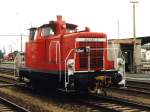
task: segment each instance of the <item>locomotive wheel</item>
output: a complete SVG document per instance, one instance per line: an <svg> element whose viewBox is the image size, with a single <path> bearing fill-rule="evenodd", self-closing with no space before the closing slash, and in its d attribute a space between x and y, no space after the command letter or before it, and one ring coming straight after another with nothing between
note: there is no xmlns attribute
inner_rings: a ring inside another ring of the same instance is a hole
<svg viewBox="0 0 150 112"><path fill-rule="evenodd" d="M106 89L101 81L97 81L93 86L88 87L89 92L92 93L99 95L107 96L107 92Z"/></svg>

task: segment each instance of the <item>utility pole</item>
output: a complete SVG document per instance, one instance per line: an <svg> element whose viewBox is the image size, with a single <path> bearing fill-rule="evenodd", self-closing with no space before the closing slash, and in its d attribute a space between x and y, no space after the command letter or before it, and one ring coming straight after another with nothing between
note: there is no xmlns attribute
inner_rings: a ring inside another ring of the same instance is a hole
<svg viewBox="0 0 150 112"><path fill-rule="evenodd" d="M12 45L11 44L9 45L10 53L12 53Z"/></svg>
<svg viewBox="0 0 150 112"><path fill-rule="evenodd" d="M135 74L136 70L136 56L137 58L136 53L136 47L137 49L136 42L136 24L135 11L135 4L140 3L137 1L131 1L130 3L134 4L133 5L133 41L134 45L133 50L133 66L132 70Z"/></svg>
<svg viewBox="0 0 150 112"><path fill-rule="evenodd" d="M118 41L118 45L121 49L119 38L120 40L120 25L119 20L118 18L117 25L117 31Z"/></svg>
<svg viewBox="0 0 150 112"><path fill-rule="evenodd" d="M120 38L120 23L118 18L117 25L117 35L118 33L117 37L118 35L118 41Z"/></svg>
<svg viewBox="0 0 150 112"><path fill-rule="evenodd" d="M21 47L20 45L21 49L21 53L22 51L22 33L21 35L21 41L20 39L21 43Z"/></svg>

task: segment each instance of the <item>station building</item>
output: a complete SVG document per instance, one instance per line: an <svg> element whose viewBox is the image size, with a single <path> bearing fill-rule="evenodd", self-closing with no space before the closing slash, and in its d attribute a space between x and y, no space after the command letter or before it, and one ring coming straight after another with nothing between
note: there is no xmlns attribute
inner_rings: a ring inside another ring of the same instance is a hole
<svg viewBox="0 0 150 112"><path fill-rule="evenodd" d="M145 36L147 37L137 37L136 40L136 47L135 54L136 54L134 58L134 38L122 39L110 39L108 43L111 48L111 46L112 44L114 48L119 48L122 52L123 55L125 59L125 71L128 72L135 72L140 73L144 70L148 70L149 72L150 66L150 62L143 62L142 59L142 49L141 49L143 45L148 44L146 43L150 43L150 36ZM135 63L135 67L133 63L133 61ZM136 69L135 70L135 71L132 70ZM147 54L146 56L148 57Z"/></svg>

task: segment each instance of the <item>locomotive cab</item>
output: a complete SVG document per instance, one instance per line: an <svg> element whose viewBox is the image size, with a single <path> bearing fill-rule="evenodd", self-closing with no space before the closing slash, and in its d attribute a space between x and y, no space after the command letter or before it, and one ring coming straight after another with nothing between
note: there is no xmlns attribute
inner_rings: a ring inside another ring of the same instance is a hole
<svg viewBox="0 0 150 112"><path fill-rule="evenodd" d="M33 41L35 37L36 28L30 28L29 31L29 41Z"/></svg>
<svg viewBox="0 0 150 112"><path fill-rule="evenodd" d="M106 34L102 33L94 32L90 32L90 30L87 26L84 31L77 31L77 25L76 25L63 21L61 16L57 16L57 21L51 21L47 24L45 24L37 28L31 28L29 31L30 35L29 36L29 40L26 44L25 66L20 68L19 72L21 77L25 77L29 79L32 85L42 85L59 89L66 91L79 91L91 89L101 88L114 86L119 85L123 78L123 72L119 72L114 66L115 62L114 60L108 60L108 52L107 39Z"/></svg>

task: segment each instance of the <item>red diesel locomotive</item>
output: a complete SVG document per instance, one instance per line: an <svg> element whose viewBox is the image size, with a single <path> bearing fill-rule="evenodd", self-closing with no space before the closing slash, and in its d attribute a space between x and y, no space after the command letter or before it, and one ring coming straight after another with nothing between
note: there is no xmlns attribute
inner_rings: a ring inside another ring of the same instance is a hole
<svg viewBox="0 0 150 112"><path fill-rule="evenodd" d="M30 84L35 85L44 85L49 87L56 88L66 91L78 91L91 90L95 91L102 90L102 88L113 86L119 86L119 82L123 80L122 74L117 70L115 70L114 61L108 59L107 39L106 34L102 33L90 32L90 30L87 26L84 31L77 31L77 25L67 23L63 21L61 16L57 16L57 21L51 21L47 24L45 24L37 28L30 28L29 40L26 44L25 59L25 66L20 67L19 72L20 78L24 77L30 80Z"/></svg>

